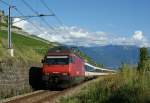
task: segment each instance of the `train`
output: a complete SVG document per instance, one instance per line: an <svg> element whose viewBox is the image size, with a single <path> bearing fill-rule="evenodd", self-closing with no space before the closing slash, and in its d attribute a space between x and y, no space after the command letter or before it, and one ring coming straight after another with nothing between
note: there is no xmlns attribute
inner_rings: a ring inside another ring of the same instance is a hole
<svg viewBox="0 0 150 103"><path fill-rule="evenodd" d="M36 89L47 88L53 89L51 88L66 88L70 86L78 84L86 80L89 80L97 77L111 74L115 74L115 70L105 69L98 67L96 67L90 64L85 62L83 58L79 56L79 51L74 48L70 47L61 46L57 46L48 50L44 57L41 61L42 65L41 67L31 67L29 71L29 82L32 87L32 88Z"/></svg>
<svg viewBox="0 0 150 103"><path fill-rule="evenodd" d="M73 85L79 83L83 81L85 77L85 70L84 65L85 63L83 59L77 55L75 53L71 48L63 47L55 47L57 48L49 49L47 53L42 61L43 64L42 69L42 79L44 82L46 86L51 87L66 88L68 86Z"/></svg>

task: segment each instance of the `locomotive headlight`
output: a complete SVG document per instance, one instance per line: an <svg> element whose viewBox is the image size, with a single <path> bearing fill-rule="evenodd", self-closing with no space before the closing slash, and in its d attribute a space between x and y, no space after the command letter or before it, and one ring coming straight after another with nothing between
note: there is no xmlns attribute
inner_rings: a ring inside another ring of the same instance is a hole
<svg viewBox="0 0 150 103"><path fill-rule="evenodd" d="M62 73L62 75L66 76L70 74L68 73Z"/></svg>

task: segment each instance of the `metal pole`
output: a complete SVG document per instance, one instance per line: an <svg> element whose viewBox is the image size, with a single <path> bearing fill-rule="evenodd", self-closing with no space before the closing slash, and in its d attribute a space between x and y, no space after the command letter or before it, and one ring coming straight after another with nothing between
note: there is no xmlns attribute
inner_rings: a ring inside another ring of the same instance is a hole
<svg viewBox="0 0 150 103"><path fill-rule="evenodd" d="M10 11L11 13L11 6L9 6L9 9L8 14L9 12L8 17L8 49L9 49L13 48L11 46L11 19L10 15L11 17Z"/></svg>
<svg viewBox="0 0 150 103"><path fill-rule="evenodd" d="M0 36L1 34L1 28L2 16L0 14ZM2 38L0 38L1 39L0 42L2 46ZM1 37L2 37L2 36L1 35Z"/></svg>
<svg viewBox="0 0 150 103"><path fill-rule="evenodd" d="M11 8L14 8L11 6L9 6L9 9L8 14L9 12L8 17L8 51L11 57L15 56L14 55L14 50L12 48L12 44L11 31L11 27L12 23L10 22L12 22L11 17Z"/></svg>

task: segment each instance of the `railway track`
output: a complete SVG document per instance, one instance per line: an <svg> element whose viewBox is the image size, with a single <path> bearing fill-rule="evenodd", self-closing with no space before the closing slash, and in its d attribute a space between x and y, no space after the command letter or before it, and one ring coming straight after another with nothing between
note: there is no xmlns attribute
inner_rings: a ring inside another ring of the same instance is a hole
<svg viewBox="0 0 150 103"><path fill-rule="evenodd" d="M65 94L69 92L73 89L77 87L76 85L75 87L73 87L60 91L54 91L46 90L42 90L27 94L27 95L18 96L10 98L9 98L5 100L0 101L0 103L54 103L56 98Z"/></svg>
<svg viewBox="0 0 150 103"><path fill-rule="evenodd" d="M49 97L50 97L61 92L62 91L55 91L45 90L41 90L39 91L35 91L37 92L30 93L26 95L13 97L2 101L0 103L42 103L42 101Z"/></svg>
<svg viewBox="0 0 150 103"><path fill-rule="evenodd" d="M87 81L75 86L65 89L61 91L55 91L45 90L41 90L31 93L23 95L10 98L9 98L5 100L0 101L0 103L55 103L58 98L62 96L68 96L77 92L78 90L79 92L82 87L87 85L91 80L89 81Z"/></svg>

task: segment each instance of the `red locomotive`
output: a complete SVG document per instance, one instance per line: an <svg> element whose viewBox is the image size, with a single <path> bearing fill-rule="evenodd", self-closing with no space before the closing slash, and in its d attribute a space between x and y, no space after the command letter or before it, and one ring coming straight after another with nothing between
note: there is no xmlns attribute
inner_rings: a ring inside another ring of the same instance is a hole
<svg viewBox="0 0 150 103"><path fill-rule="evenodd" d="M55 47L57 48L50 49L47 53L42 61L43 65L42 70L42 79L44 82L46 86L51 87L56 87L65 88L71 85L73 85L82 82L84 80L85 74L84 61L81 57L77 56L73 49L68 48L64 47Z"/></svg>

